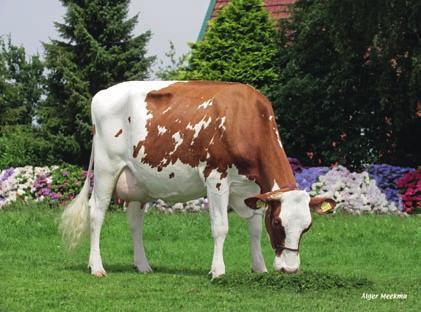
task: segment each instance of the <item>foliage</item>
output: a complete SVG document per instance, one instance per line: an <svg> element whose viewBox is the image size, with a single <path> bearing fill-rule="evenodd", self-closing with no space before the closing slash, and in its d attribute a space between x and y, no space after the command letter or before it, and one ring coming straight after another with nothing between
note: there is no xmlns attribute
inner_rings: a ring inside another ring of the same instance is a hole
<svg viewBox="0 0 421 312"><path fill-rule="evenodd" d="M51 192L59 195L59 197L51 199L56 199L62 201L67 201L75 198L80 191L82 187L87 175L87 171L85 171L81 168L77 166L68 164L65 164L60 166L51 172L51 177L52 181L51 186ZM90 178L93 183L93 174L92 172Z"/></svg>
<svg viewBox="0 0 421 312"><path fill-rule="evenodd" d="M268 12L263 6L262 0L232 0L219 12L218 16L209 22L209 27L203 40L193 44L191 48L191 55L189 59L189 65L178 72L178 78L201 80L220 80L247 83L263 91L278 79L274 62L277 56L276 35L275 25Z"/></svg>
<svg viewBox="0 0 421 312"><path fill-rule="evenodd" d="M62 23L54 23L61 38L44 44L46 52L47 81L48 97L39 112L41 125L46 132L50 134L49 139L56 145L62 148L62 160L69 162L86 162L89 154L91 139L90 100L95 93L114 84L127 80L144 80L155 57L146 57L146 47L151 35L149 31L137 36L131 35L138 20L138 15L127 19L129 0L108 1L100 0L86 1L60 0L67 10Z"/></svg>
<svg viewBox="0 0 421 312"><path fill-rule="evenodd" d="M101 254L109 277L102 279L93 278L86 268L89 253L87 241L77 253L68 254L64 251L60 235L57 230L57 220L60 214L60 209L51 209L47 204L35 204L25 205L18 203L0 212L0 255L2 267L0 283L0 311L130 311L142 306L142 311L245 311L419 311L420 277L421 273L419 240L420 218L402 218L394 216L375 216L369 215L356 217L338 213L327 216L313 216L313 226L302 238L300 247L301 271L298 275L286 275L274 272L271 266L274 254L264 234L262 240L262 249L269 273L264 275L250 273L250 255L247 224L234 213L229 213L230 231L225 244L224 253L227 275L219 281L211 282L207 274L212 260L213 241L210 234L209 215L204 213L163 215L152 211L145 216L144 238L146 253L154 270L152 274L137 274L132 267L132 245L126 214L122 212L107 213L101 237ZM361 299L363 293L407 293L407 300L375 300L369 301ZM284 288L276 281L283 282Z"/></svg>
<svg viewBox="0 0 421 312"><path fill-rule="evenodd" d="M44 138L40 130L30 126L31 125L16 125L12 126L3 126L0 138L0 170L11 166L15 167L24 166L31 164L37 166L50 165L48 164L57 163L59 159L54 152L56 148L51 142Z"/></svg>
<svg viewBox="0 0 421 312"><path fill-rule="evenodd" d="M161 67L157 70L156 75L160 79L165 81L176 80L181 80L186 79L185 74L183 68L187 66L188 59L189 55L185 54L177 58L176 55L176 51L174 43L170 40L170 46L169 50L164 54L168 58L169 64L165 65L161 60Z"/></svg>
<svg viewBox="0 0 421 312"><path fill-rule="evenodd" d="M312 185L311 195L321 195L334 199L337 203L337 208L355 214L368 213L399 213L397 206L393 203L387 201L386 197L376 185L375 180L370 179L367 172L358 173L348 171L345 167L339 166L332 169L324 175L320 176L317 182Z"/></svg>
<svg viewBox="0 0 421 312"><path fill-rule="evenodd" d="M407 168L395 166L384 164L375 164L368 166L366 170L371 178L375 179L377 185L383 192L385 194L388 201L393 201L396 205L400 205L400 201L401 201L398 188L396 186L396 180L404 175L409 172L415 170L412 168Z"/></svg>
<svg viewBox="0 0 421 312"><path fill-rule="evenodd" d="M361 0L297 1L294 7L292 18L284 21L280 27L279 54L280 83L272 89L270 96L274 104L287 152L312 165L340 163L350 168L356 168L368 163L382 162L415 166L421 155L419 146L416 142L421 120L415 116L415 102L421 88L420 81L421 7L416 0L404 1L394 0L373 3Z"/></svg>
<svg viewBox="0 0 421 312"><path fill-rule="evenodd" d="M420 213L421 205L421 169L417 169L419 170L409 172L407 173L396 181L396 184L400 191L405 210L407 213L411 213L416 212L416 208Z"/></svg>
<svg viewBox="0 0 421 312"><path fill-rule="evenodd" d="M38 55L27 58L24 47L13 45L10 37L0 37L0 131L4 125L28 124L29 125L33 122L34 113L42 98L43 90L42 90L44 66Z"/></svg>
<svg viewBox="0 0 421 312"><path fill-rule="evenodd" d="M230 285L238 287L240 285L248 287L258 287L256 288L268 287L272 289L288 289L300 293L313 290L342 288L346 288L350 289L355 288L366 288L372 286L372 282L367 279L361 278L344 278L338 275L326 273L310 272L308 271L301 275L269 274L230 274L214 281L215 284L226 287L229 287Z"/></svg>

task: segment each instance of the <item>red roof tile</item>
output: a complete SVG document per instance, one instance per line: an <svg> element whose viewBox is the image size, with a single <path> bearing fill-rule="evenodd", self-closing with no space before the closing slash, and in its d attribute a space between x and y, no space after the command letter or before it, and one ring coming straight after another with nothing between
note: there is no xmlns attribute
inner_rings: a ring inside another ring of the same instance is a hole
<svg viewBox="0 0 421 312"><path fill-rule="evenodd" d="M289 15L289 6L296 2L296 0L265 0L264 5L274 18L276 20L287 18ZM229 0L216 0L216 2L214 8L212 12L211 18L214 18L222 8L224 6L229 3Z"/></svg>

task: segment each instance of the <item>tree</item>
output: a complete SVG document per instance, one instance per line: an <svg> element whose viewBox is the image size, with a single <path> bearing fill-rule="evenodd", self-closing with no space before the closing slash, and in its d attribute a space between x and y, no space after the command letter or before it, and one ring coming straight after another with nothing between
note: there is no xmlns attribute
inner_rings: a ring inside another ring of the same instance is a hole
<svg viewBox="0 0 421 312"><path fill-rule="evenodd" d="M170 48L165 54L168 60L168 64L164 65L164 63L161 59L160 63L161 65L155 73L158 78L162 80L179 80L186 79L186 75L183 69L187 64L188 54L184 54L177 58L176 51L174 43L170 40Z"/></svg>
<svg viewBox="0 0 421 312"><path fill-rule="evenodd" d="M420 27L415 22L411 24L410 19L419 20L420 7L415 1L400 1L396 0L369 2L361 0L315 0L311 1L298 1L294 7L292 18L282 23L280 30L280 54L279 63L280 82L272 90L270 95L275 105L278 120L288 153L304 160L308 164L331 164L336 162L353 167L359 167L365 163L380 162L414 165L414 162L403 161L405 152L399 148L398 139L404 131L404 125L415 119L415 89L415 76L413 59L420 44Z"/></svg>
<svg viewBox="0 0 421 312"><path fill-rule="evenodd" d="M27 58L24 48L12 44L10 36L8 38L0 37L0 127L8 125L24 124L31 125L34 117L34 113L42 98L43 90L43 73L44 67L38 55Z"/></svg>
<svg viewBox="0 0 421 312"><path fill-rule="evenodd" d="M129 0L94 0L90 1L70 0L60 0L67 10L64 19L64 23L54 23L62 40L53 40L49 43L43 44L46 51L46 66L48 70L47 87L49 94L40 112L40 121L44 129L57 144L63 159L70 162L82 162L88 160L91 140L90 101L93 95L100 90L122 81L129 80L143 80L147 78L149 69L155 58L146 55L146 47L151 35L149 31L137 36L133 36L132 32L138 20L138 15L127 19Z"/></svg>
<svg viewBox="0 0 421 312"><path fill-rule="evenodd" d="M269 15L268 11L264 8L262 0L233 0L220 11L217 17L210 21L208 29L203 40L193 44L188 66L180 69L177 74L177 78L232 81L247 83L261 90L266 90L272 83L278 79L276 68L274 64L278 51L276 43L276 30L274 22Z"/></svg>

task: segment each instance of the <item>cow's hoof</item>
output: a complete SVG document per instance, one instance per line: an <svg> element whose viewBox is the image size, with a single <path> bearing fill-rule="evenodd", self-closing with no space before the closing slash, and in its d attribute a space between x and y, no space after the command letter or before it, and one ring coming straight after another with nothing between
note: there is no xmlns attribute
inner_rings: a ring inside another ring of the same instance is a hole
<svg viewBox="0 0 421 312"><path fill-rule="evenodd" d="M211 272L209 272L209 275L211 275L211 281L215 281L214 280L223 278L225 274L218 274Z"/></svg>
<svg viewBox="0 0 421 312"><path fill-rule="evenodd" d="M266 268L252 268L252 273L266 273L268 272Z"/></svg>
<svg viewBox="0 0 421 312"><path fill-rule="evenodd" d="M139 273L144 273L144 274L148 273L152 273L153 271L149 264L147 263L145 264L134 264L134 266L135 270Z"/></svg>
<svg viewBox="0 0 421 312"><path fill-rule="evenodd" d="M105 270L100 270L96 271L92 271L91 274L94 276L99 278L107 276L107 274Z"/></svg>
<svg viewBox="0 0 421 312"><path fill-rule="evenodd" d="M209 273L210 276L211 274L211 280L212 280L223 277L225 275L225 271L211 270Z"/></svg>

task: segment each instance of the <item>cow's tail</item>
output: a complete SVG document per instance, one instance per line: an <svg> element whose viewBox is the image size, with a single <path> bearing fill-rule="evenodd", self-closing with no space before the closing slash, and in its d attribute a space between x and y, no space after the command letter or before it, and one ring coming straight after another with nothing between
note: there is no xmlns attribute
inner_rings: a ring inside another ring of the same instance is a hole
<svg viewBox="0 0 421 312"><path fill-rule="evenodd" d="M89 227L89 203L90 175L91 174L94 156L94 143L92 147L89 165L87 175L83 187L77 197L70 202L65 208L61 218L59 229L62 235L64 241L69 250L75 249L81 240L84 233L86 233Z"/></svg>

